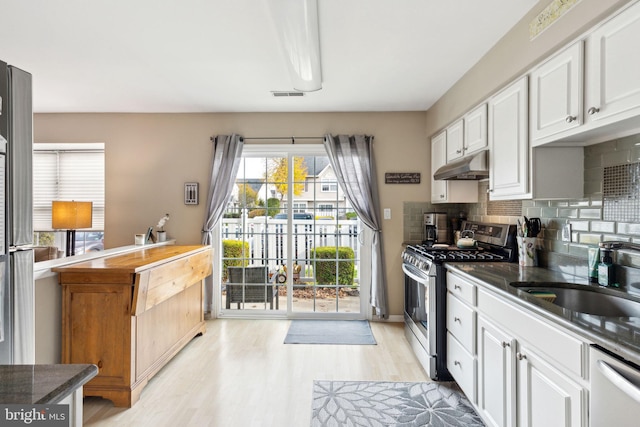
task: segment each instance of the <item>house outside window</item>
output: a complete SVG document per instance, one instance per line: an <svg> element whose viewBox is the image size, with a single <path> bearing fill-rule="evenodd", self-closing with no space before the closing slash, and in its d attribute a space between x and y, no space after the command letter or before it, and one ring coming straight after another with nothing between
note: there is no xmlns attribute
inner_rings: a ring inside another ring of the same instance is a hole
<svg viewBox="0 0 640 427"><path fill-rule="evenodd" d="M338 190L338 185L334 178L332 179L323 179L323 180L321 184L321 191L324 192L337 192Z"/></svg>

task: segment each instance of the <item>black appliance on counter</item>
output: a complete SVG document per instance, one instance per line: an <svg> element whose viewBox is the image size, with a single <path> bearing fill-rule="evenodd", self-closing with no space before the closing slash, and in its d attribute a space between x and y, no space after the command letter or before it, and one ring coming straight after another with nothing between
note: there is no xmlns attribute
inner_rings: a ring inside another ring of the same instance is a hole
<svg viewBox="0 0 640 427"><path fill-rule="evenodd" d="M408 245L402 254L405 289L404 317L405 321L405 334L414 352L431 379L439 381L453 380L446 367L446 272L445 263L452 262L517 262L516 225L463 221L461 229L472 231L477 243L476 247L464 249L453 246L435 248L427 244Z"/></svg>

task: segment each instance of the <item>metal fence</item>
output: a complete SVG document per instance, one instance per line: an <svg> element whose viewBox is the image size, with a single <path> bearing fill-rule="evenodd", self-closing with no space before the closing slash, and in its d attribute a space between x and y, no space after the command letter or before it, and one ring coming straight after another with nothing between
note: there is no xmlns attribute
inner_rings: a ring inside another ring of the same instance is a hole
<svg viewBox="0 0 640 427"><path fill-rule="evenodd" d="M300 280L312 278L313 272L313 250L317 247L349 247L354 250L356 269L355 281L359 282L360 241L361 222L357 220L308 220L294 219L292 223L292 252L291 257L295 263L301 267ZM276 270L285 264L289 257L287 243L287 219L258 218L223 218L222 223L222 240L231 240L246 241L249 246L249 253L248 257L249 265L267 265L270 271Z"/></svg>

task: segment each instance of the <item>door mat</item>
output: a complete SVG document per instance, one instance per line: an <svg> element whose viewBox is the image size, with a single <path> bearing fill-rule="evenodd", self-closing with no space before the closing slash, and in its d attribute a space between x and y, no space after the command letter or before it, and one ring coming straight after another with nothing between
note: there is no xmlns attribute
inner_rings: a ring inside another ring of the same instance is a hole
<svg viewBox="0 0 640 427"><path fill-rule="evenodd" d="M374 382L352 381L314 381L313 390L311 427L338 426L417 426L480 427L485 425L475 411L470 403L454 382Z"/></svg>
<svg viewBox="0 0 640 427"><path fill-rule="evenodd" d="M364 320L292 320L286 338L285 336L284 344L327 344L350 345L377 345L368 321Z"/></svg>

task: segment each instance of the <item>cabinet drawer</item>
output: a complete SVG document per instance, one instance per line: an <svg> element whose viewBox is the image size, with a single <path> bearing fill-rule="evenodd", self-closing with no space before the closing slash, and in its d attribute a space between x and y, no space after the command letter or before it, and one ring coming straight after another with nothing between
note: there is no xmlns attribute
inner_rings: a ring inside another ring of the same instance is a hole
<svg viewBox="0 0 640 427"><path fill-rule="evenodd" d="M586 364L587 344L558 327L513 306L499 297L482 289L478 289L478 310L498 323L522 340L526 341L538 350L552 359L548 362L555 365L558 369L563 368L568 372L586 379Z"/></svg>
<svg viewBox="0 0 640 427"><path fill-rule="evenodd" d="M464 349L462 345L455 339L451 333L447 333L447 345L448 349L447 362L447 368L469 400L474 403L477 403L476 392L476 361L474 357Z"/></svg>
<svg viewBox="0 0 640 427"><path fill-rule="evenodd" d="M475 314L472 308L462 302L454 295L449 292L447 294L447 329L471 355L475 353Z"/></svg>
<svg viewBox="0 0 640 427"><path fill-rule="evenodd" d="M454 274L447 272L447 288L450 292L461 300L473 306L477 305L476 304L476 285L467 281L464 279Z"/></svg>

